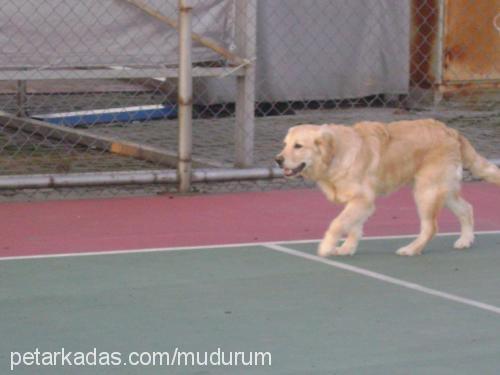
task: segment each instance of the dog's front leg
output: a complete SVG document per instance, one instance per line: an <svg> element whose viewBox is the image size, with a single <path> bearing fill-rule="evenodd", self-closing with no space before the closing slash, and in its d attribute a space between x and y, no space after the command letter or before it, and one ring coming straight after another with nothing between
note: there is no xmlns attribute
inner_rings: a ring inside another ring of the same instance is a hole
<svg viewBox="0 0 500 375"><path fill-rule="evenodd" d="M361 236L363 224L374 211L374 204L373 200L362 197L358 197L349 201L342 212L333 220L325 234L325 235L318 248L318 255L324 257L331 255L353 255L357 249L357 245ZM349 235L341 247L337 248L337 244L345 232Z"/></svg>

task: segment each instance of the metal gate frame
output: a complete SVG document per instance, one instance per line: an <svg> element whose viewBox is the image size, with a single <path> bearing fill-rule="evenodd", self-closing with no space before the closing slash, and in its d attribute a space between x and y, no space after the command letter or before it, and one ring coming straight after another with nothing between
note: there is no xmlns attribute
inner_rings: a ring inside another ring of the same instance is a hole
<svg viewBox="0 0 500 375"><path fill-rule="evenodd" d="M11 127L21 129L27 127L31 132L53 136L62 136L84 142L88 138L103 144L103 149L134 157L147 157L159 160L170 160L177 159L177 171L167 169L163 170L53 174L13 175L0 177L0 188L4 189L133 184L168 183L178 183L179 192L188 192L192 182L221 181L276 178L284 176L279 168L253 168L255 85L256 35L257 0L235 0L236 13L235 28L236 55L213 41L192 32L192 5L190 0L178 0L179 19L175 22L139 0L121 0L132 4L151 16L177 29L179 37L179 68L122 68L93 68L74 72L70 69L44 69L0 71L0 80L17 81L17 98L18 110L16 114L0 113L0 117ZM84 132L60 127L56 130L53 125L37 120L26 118L23 108L26 96L26 80L72 79L127 79L152 77L178 78L179 138L177 155L170 155L165 151L142 145L125 142L116 143L111 139L102 139ZM237 83L235 133L235 157L234 168L192 169L192 77L217 77L235 76ZM193 39L216 52L229 62L229 67L192 67L191 51Z"/></svg>

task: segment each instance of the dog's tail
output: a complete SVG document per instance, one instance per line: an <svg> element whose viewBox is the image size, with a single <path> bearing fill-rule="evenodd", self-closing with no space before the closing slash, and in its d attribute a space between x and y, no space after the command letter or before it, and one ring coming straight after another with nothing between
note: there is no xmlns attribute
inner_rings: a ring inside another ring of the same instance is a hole
<svg viewBox="0 0 500 375"><path fill-rule="evenodd" d="M469 169L474 176L481 178L489 182L500 186L500 169L494 164L490 162L486 159L477 153L477 152L470 143L463 135L459 135L459 142L460 140L462 158L463 166L467 169Z"/></svg>

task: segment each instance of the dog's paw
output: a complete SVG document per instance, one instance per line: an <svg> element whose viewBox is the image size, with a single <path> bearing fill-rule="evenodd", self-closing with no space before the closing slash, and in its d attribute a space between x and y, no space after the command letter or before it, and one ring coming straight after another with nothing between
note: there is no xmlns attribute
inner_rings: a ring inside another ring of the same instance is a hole
<svg viewBox="0 0 500 375"><path fill-rule="evenodd" d="M465 249L470 247L474 241L474 235L470 235L472 236L461 236L454 244L454 248L457 249Z"/></svg>
<svg viewBox="0 0 500 375"><path fill-rule="evenodd" d="M402 247L396 251L396 254L403 256L410 256L421 255L421 251L418 250L411 246L406 246Z"/></svg>
<svg viewBox="0 0 500 375"><path fill-rule="evenodd" d="M342 245L344 246L337 247L333 250L331 254L335 256L351 256L355 254L356 250L356 248L351 246L346 246Z"/></svg>
<svg viewBox="0 0 500 375"><path fill-rule="evenodd" d="M317 251L317 255L321 257L327 257L333 254L334 250L335 250L335 246L332 242L327 240L323 240L320 244Z"/></svg>

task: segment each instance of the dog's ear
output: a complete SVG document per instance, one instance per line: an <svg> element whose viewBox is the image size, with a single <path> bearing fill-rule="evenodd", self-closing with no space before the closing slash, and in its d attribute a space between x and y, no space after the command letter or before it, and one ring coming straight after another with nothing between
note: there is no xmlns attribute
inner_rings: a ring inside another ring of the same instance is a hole
<svg viewBox="0 0 500 375"><path fill-rule="evenodd" d="M313 141L319 150L321 157L322 162L327 165L330 165L333 159L335 151L333 135L328 129L321 129L319 136Z"/></svg>

